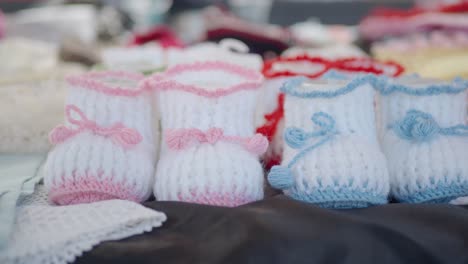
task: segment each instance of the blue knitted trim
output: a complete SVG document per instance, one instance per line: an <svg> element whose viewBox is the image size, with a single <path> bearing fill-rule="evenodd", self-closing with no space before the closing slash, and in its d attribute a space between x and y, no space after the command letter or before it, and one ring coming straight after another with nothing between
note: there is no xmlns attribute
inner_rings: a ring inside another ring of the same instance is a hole
<svg viewBox="0 0 468 264"><path fill-rule="evenodd" d="M296 200L312 203L324 208L344 209L353 208L361 208L388 203L388 198L386 194L378 194L370 192L356 191L351 191L346 189L336 190L331 188L321 189L316 189L306 193L298 191L295 187L293 189L285 194Z"/></svg>
<svg viewBox="0 0 468 264"><path fill-rule="evenodd" d="M413 88L409 86L401 84L396 84L391 82L389 78L384 76L380 76L372 80L374 88L379 91L383 95L388 95L395 92L399 92L415 96L425 96L445 94L456 94L465 91L468 87L468 82L460 78L456 78L449 84L435 84L429 85L424 88Z"/></svg>
<svg viewBox="0 0 468 264"><path fill-rule="evenodd" d="M392 79L386 76L378 76L371 74L360 74L353 76L346 76L346 74L335 72L331 72L324 75L323 79L331 79L344 80L352 78L352 80L346 85L338 89L327 91L298 91L297 88L308 79L303 76L293 78L285 82L281 88L282 92L288 95L303 98L332 98L352 92L358 87L369 84L375 89L383 95L388 95L397 92L405 93L409 95L420 96L426 96L444 94L456 94L465 91L468 87L468 82L460 78L456 78L449 84L433 84L423 88L413 88L409 86L401 84L395 84Z"/></svg>
<svg viewBox="0 0 468 264"><path fill-rule="evenodd" d="M407 140L419 142L427 142L434 138L436 135L453 136L468 136L468 126L461 124L445 128L440 127L431 114L420 111L413 109L409 109L404 118L394 124L389 126L400 138Z"/></svg>
<svg viewBox="0 0 468 264"><path fill-rule="evenodd" d="M370 84L374 83L375 76L368 74L366 75L358 76L353 78L348 84L340 88L334 90L326 91L313 91L303 92L296 90L303 82L307 80L307 78L303 76L297 77L292 78L285 82L281 88L281 91L286 94L289 95L302 98L330 98L337 97L349 93L353 91L357 88L365 84Z"/></svg>
<svg viewBox="0 0 468 264"><path fill-rule="evenodd" d="M468 196L468 181L463 183L455 183L447 185L438 185L437 187L424 190L405 196L401 196L394 193L394 197L400 202L413 203L447 203L454 199L465 196Z"/></svg>

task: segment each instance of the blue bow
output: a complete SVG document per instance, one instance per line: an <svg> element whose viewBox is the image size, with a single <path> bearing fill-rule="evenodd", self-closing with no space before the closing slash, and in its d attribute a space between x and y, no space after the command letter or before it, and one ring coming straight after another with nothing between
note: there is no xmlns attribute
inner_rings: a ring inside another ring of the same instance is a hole
<svg viewBox="0 0 468 264"><path fill-rule="evenodd" d="M322 112L317 112L311 118L312 122L320 128L318 131L310 132L306 132L302 129L293 127L287 128L284 133L285 142L291 147L295 149L299 149L305 146L308 140L312 138L322 137L322 139L315 143L303 149L289 162L287 167L281 166L273 166L268 175L268 180L273 187L277 189L288 189L294 186L294 177L291 168L308 153L330 140L337 132L335 126L335 121L329 114Z"/></svg>
<svg viewBox="0 0 468 264"><path fill-rule="evenodd" d="M312 132L307 132L300 128L292 127L286 128L284 135L284 139L287 144L291 147L295 149L299 149L311 138L323 136L336 132L335 125L335 120L328 114L323 112L319 112L314 114L311 118L312 122L320 128L320 130Z"/></svg>
<svg viewBox="0 0 468 264"><path fill-rule="evenodd" d="M400 138L412 141L423 142L432 140L436 135L459 136L468 136L468 126L464 125L458 125L446 128L441 128L432 116L428 113L413 109L407 111L405 116L402 120L395 123L394 125L390 126Z"/></svg>

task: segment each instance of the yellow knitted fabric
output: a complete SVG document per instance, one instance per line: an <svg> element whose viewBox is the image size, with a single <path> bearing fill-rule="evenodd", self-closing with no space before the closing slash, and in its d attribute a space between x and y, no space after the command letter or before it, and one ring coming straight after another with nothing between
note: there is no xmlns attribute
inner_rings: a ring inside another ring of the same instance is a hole
<svg viewBox="0 0 468 264"><path fill-rule="evenodd" d="M460 49L429 48L423 50L410 52L386 51L372 52L374 57L379 60L391 60L401 64L405 67L406 73L417 73L423 77L443 79L451 79L457 76L468 78L468 48Z"/></svg>

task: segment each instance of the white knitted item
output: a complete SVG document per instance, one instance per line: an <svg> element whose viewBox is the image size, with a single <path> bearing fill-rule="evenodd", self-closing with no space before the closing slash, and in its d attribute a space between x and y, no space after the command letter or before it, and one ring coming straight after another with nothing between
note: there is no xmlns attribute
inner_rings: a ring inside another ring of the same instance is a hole
<svg viewBox="0 0 468 264"><path fill-rule="evenodd" d="M0 103L2 107L0 113L0 153L45 153L51 148L47 135L55 125L63 120L63 102L66 96L66 84L63 80L64 76L71 74L77 74L83 72L84 68L74 65L65 64L53 69L41 73L25 72L20 76L12 77L8 72L0 78Z"/></svg>
<svg viewBox="0 0 468 264"><path fill-rule="evenodd" d="M416 203L444 203L459 197L468 195L468 163L466 159L468 155L468 127L465 126L465 136L452 134L449 128L455 126L466 125L467 112L466 114L466 83L452 83L423 79L417 80L413 78L388 82L380 99L381 117L380 135L383 148L388 160L392 190L392 194L398 201ZM457 88L459 92L452 92ZM421 95L413 95L415 92Z"/></svg>
<svg viewBox="0 0 468 264"><path fill-rule="evenodd" d="M310 81L301 78L288 81L282 90L286 93L285 108L285 141L282 165L273 167L268 178L273 187L283 189L286 195L296 199L318 204L324 207L342 208L363 207L371 205L386 203L389 190L388 172L385 158L379 147L375 122L375 116L373 104L374 92L373 87L357 78L350 81L327 80L321 81Z"/></svg>
<svg viewBox="0 0 468 264"><path fill-rule="evenodd" d="M151 98L149 91L136 87L142 75L119 72L103 72L101 73L89 73L84 75L69 78L70 87L67 103L67 119L64 126L57 127L51 134L51 140L58 144L50 153L46 165L45 183L52 201L59 204L69 204L111 199L125 199L140 202L146 200L150 195L153 175L156 150L153 137Z"/></svg>
<svg viewBox="0 0 468 264"><path fill-rule="evenodd" d="M234 64L252 69L258 71L262 70L263 62L261 55L246 53L250 50L247 45L240 41L235 39L223 39L219 44L208 42L198 44L182 50L181 49L169 48L167 51L167 56L168 66L171 67L180 64L192 63L194 62L211 61L216 60Z"/></svg>
<svg viewBox="0 0 468 264"><path fill-rule="evenodd" d="M259 132L263 132L265 126L268 127L273 120L269 120L265 117L279 110L278 109L283 106L279 106L279 96L281 93L280 89L285 82L294 77L290 76L280 76L276 77L267 77L261 89L261 94L259 97L256 113L256 117L255 122ZM323 68L301 61L279 61L272 64L271 69L263 73L267 75L279 72L288 71L296 75L307 74L312 74L317 71L319 71ZM275 162L281 159L281 154L283 150L283 140L282 133L284 129L284 123L281 119L274 128L268 129L268 133L272 133L269 148L262 159L268 163Z"/></svg>
<svg viewBox="0 0 468 264"><path fill-rule="evenodd" d="M279 96L281 93L280 89L286 81L295 77L291 76L281 76L269 77L270 74L274 74L280 72L289 72L293 75L313 74L321 71L323 67L300 60L283 61L279 60L272 63L271 68L268 66L264 67L264 74L267 76L261 89L261 94L259 97L256 113L256 123L257 131L261 133L267 133L270 137L270 144L268 149L263 158L267 165L270 164L277 163L281 158L284 143L282 135L284 130L284 122L281 116L277 114L274 114L284 107L279 105L280 101ZM281 118L275 127L273 124L277 118ZM272 120L268 120L268 115L273 115Z"/></svg>
<svg viewBox="0 0 468 264"><path fill-rule="evenodd" d="M266 77L266 78L261 89L261 93L257 107L255 120L257 129L258 132L266 134L270 137L270 143L269 148L263 159L268 164L275 163L281 159L281 154L283 150L283 142L282 133L284 129L284 123L281 116L274 113L279 111L283 107L279 105L280 101L279 96L281 93L280 89L286 81L296 76L318 73L323 70L323 65L307 62L306 60L297 58L291 58L287 60L281 59L267 61L264 66L263 73ZM278 118L282 119L275 126L274 124ZM270 120L266 117L273 115ZM280 76L275 76L277 74Z"/></svg>
<svg viewBox="0 0 468 264"><path fill-rule="evenodd" d="M164 70L167 66L167 55L165 50L159 45L152 43L141 46L123 47L115 47L104 49L101 55L104 68L109 70L113 70L137 72L147 75ZM152 115L155 128L159 128L159 113L156 107L153 107L153 111ZM160 129L154 129L154 139L157 147L159 144Z"/></svg>
<svg viewBox="0 0 468 264"><path fill-rule="evenodd" d="M312 57L320 57L330 59L337 59L355 57L362 57L364 58L369 56L366 53L356 46L348 44L337 44L333 45L328 45L323 47L313 48L293 47L286 50L282 53L281 57L294 57L299 55L306 54Z"/></svg>
<svg viewBox="0 0 468 264"><path fill-rule="evenodd" d="M316 79L350 79L364 73L383 74L391 76L399 76L404 70L400 65L390 62L382 63L364 57L358 58L353 57L334 60L331 60L319 57L311 57L305 54L294 57L284 57L271 60L265 62L262 72L267 77L267 81L263 91L264 96L258 107L257 118L257 124L262 122L260 116L264 115L264 125L257 127L257 132L261 133L267 136L272 143L264 158L267 169L273 165L277 165L281 159L281 154L282 138L276 134L282 134L284 127L281 121L284 110L281 104L283 95L278 92L278 87L282 86L281 82L294 78L291 76L303 76L313 80ZM273 112L265 113L265 109L269 109L275 103L277 107ZM273 101L274 95L278 96L276 101Z"/></svg>
<svg viewBox="0 0 468 264"><path fill-rule="evenodd" d="M59 46L46 42L30 39L32 38L25 38L9 36L0 42L0 56L6 63L2 63L0 66L0 73L2 84L4 81L23 80L30 76L36 76L40 74L49 72L59 66L58 54Z"/></svg>
<svg viewBox="0 0 468 264"><path fill-rule="evenodd" d="M265 138L258 135L254 136L254 112L259 88L262 78L259 73L234 65L221 62L206 62L176 66L161 75L156 75L148 83L158 92L163 140L161 155L156 174L154 190L155 197L159 200L173 200L227 206L236 206L263 198L263 171L257 156L264 153L268 144ZM253 143L260 143L265 149L252 149Z"/></svg>
<svg viewBox="0 0 468 264"><path fill-rule="evenodd" d="M164 69L166 65L166 57L165 52L161 46L153 44L149 45L130 47L113 47L104 49L101 54L103 63L106 69L113 70L121 70L145 73L150 73Z"/></svg>
<svg viewBox="0 0 468 264"><path fill-rule="evenodd" d="M60 264L71 263L84 252L105 241L117 240L150 231L154 228L161 226L166 219L165 214L144 207L136 203L120 200L103 201L94 203L65 206L50 206L47 201L47 193L43 186L38 186L34 194L22 197L17 206L15 226L7 246L0 254L0 263L5 264L15 263L20 264Z"/></svg>
<svg viewBox="0 0 468 264"><path fill-rule="evenodd" d="M289 77L278 77L276 78L270 78L265 80L262 86L257 106L256 110L255 123L256 127L261 126L267 122L265 115L274 112L278 107L278 96L280 93L280 89L283 84Z"/></svg>

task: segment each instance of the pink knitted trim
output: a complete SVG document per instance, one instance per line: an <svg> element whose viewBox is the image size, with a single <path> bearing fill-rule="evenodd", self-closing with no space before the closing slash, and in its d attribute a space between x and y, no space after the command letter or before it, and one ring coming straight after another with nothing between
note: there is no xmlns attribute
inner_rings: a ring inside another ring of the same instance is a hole
<svg viewBox="0 0 468 264"><path fill-rule="evenodd" d="M66 105L66 117L69 122L78 127L75 129L66 127L65 125L61 125L54 128L49 135L50 142L55 145L61 143L70 138L84 131L90 131L97 135L98 135L110 138L114 143L119 145L126 149L128 149L138 144L142 141L142 136L137 130L126 127L121 123L117 123L109 127L105 127L99 126L96 122L89 120L79 108L74 105ZM75 119L72 115L73 111L80 119Z"/></svg>
<svg viewBox="0 0 468 264"><path fill-rule="evenodd" d="M260 134L257 134L249 138L234 136L226 136L221 128L212 128L204 132L198 129L188 129L166 130L166 142L169 148L175 150L180 150L185 149L197 143L205 143L214 144L220 141L224 141L242 145L245 148L250 152L256 155L261 155L266 152L268 146L268 142L267 138Z"/></svg>
<svg viewBox="0 0 468 264"><path fill-rule="evenodd" d="M63 180L63 182L58 185L53 186L49 192L49 200L54 203L60 205L67 205L84 203L88 203L106 200L117 199L128 200L136 202L140 202L142 198L135 194L135 190L124 183L116 183L112 178L114 177L103 179L103 173L99 173L98 176L90 175L86 175L83 177L79 177L74 171L71 176L67 176L68 180ZM64 179L65 175L61 177Z"/></svg>
<svg viewBox="0 0 468 264"><path fill-rule="evenodd" d="M234 207L249 203L259 199L249 198L244 195L236 196L232 194L212 193L208 192L198 193L198 190L193 190L189 193L191 193L191 197L184 197L182 194L178 194L179 201L194 203L201 204L217 206Z"/></svg>
<svg viewBox="0 0 468 264"><path fill-rule="evenodd" d="M196 62L192 64L179 64L167 70L166 72L154 75L144 82L147 84L142 86L147 87L153 87L158 90L179 90L199 95L200 96L211 98L216 98L224 96L243 90L254 90L260 88L264 77L258 72L237 65L219 61L208 61L206 62ZM173 77L188 71L198 72L215 71L222 71L234 74L239 76L245 78L244 82L228 87L222 87L218 88L213 91L209 91L200 86L184 84L173 79Z"/></svg>
<svg viewBox="0 0 468 264"><path fill-rule="evenodd" d="M141 89L137 84L135 87L127 87L119 86L107 83L106 79L116 79L126 81L132 81L139 82L144 79L144 75L137 73L126 72L118 71L109 71L105 72L91 72L80 75L75 76L71 76L67 78L68 83L72 85L78 86L110 95L119 96L125 96L132 97L137 96L145 92L145 89Z"/></svg>

